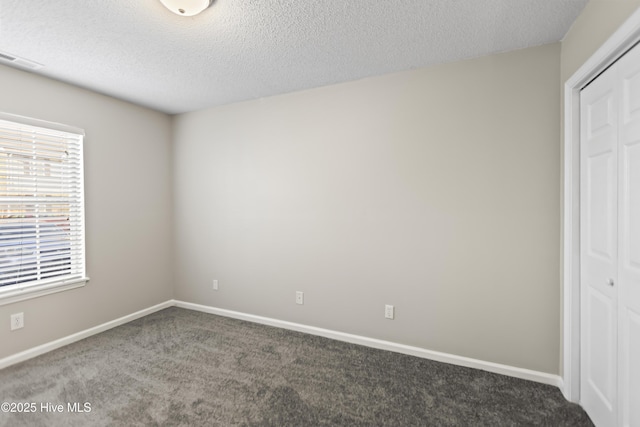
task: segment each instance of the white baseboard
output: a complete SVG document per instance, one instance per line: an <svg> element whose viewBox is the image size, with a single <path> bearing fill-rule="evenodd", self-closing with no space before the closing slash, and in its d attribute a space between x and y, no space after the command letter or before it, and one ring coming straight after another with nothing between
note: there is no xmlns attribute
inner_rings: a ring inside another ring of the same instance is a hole
<svg viewBox="0 0 640 427"><path fill-rule="evenodd" d="M175 305L179 307L257 323L301 332L374 348L391 351L455 365L473 368L513 377L551 385L558 387L562 390L562 379L557 375L470 358L382 340L356 335L260 316L181 301L174 300Z"/></svg>
<svg viewBox="0 0 640 427"><path fill-rule="evenodd" d="M172 306L223 316L310 334L369 347L400 353L455 365L473 368L504 375L551 385L558 387L564 391L562 378L557 375L485 361L382 340L336 331L281 320L234 311L176 300L169 300L159 304L85 330L4 358L0 360L0 369L19 363L72 343Z"/></svg>
<svg viewBox="0 0 640 427"><path fill-rule="evenodd" d="M21 352L4 358L0 360L0 369L19 363L43 354L80 340L132 321L160 310L174 306L175 300L169 300L159 304L122 317L102 324L79 332Z"/></svg>
<svg viewBox="0 0 640 427"><path fill-rule="evenodd" d="M579 402L573 401L571 398L569 390L566 383L565 384L564 378L560 377L558 379L558 387L566 400L570 402L577 403L579 404Z"/></svg>

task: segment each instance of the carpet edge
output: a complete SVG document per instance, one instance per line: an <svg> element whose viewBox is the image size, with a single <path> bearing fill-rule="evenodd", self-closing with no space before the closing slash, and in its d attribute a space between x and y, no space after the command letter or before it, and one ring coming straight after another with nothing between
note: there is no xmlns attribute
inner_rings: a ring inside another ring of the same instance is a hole
<svg viewBox="0 0 640 427"><path fill-rule="evenodd" d="M554 386L564 392L563 379L558 375L450 354L383 340L352 334L256 315L172 299L153 306L61 338L0 359L0 370L80 340L124 324L169 307L178 307L281 328L365 346L394 352L450 364L477 369L508 376Z"/></svg>
<svg viewBox="0 0 640 427"><path fill-rule="evenodd" d="M148 315L153 313L176 305L175 300L168 300L159 304L147 308L101 324L78 332L20 352L0 359L0 369L2 369L38 356L89 337Z"/></svg>
<svg viewBox="0 0 640 427"><path fill-rule="evenodd" d="M281 320L230 310L187 302L179 300L174 300L176 307L188 309L261 324L287 329L374 348L399 353L450 364L477 369L508 376L554 386L563 391L563 379L558 375L522 368L430 350L418 347L362 336Z"/></svg>

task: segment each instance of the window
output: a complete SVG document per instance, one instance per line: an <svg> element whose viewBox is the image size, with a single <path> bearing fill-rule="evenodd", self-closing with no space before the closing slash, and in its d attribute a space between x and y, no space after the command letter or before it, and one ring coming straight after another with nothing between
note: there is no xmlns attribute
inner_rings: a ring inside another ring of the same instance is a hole
<svg viewBox="0 0 640 427"><path fill-rule="evenodd" d="M0 113L0 304L83 285L86 281L85 264L83 183L83 130L62 125Z"/></svg>

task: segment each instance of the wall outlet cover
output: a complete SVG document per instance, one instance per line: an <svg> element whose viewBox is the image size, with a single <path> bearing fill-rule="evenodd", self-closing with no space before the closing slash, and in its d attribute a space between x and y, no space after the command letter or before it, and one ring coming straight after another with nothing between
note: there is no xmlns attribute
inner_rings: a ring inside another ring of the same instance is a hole
<svg viewBox="0 0 640 427"><path fill-rule="evenodd" d="M385 318L393 320L393 318L394 320L395 310L393 305L385 305Z"/></svg>
<svg viewBox="0 0 640 427"><path fill-rule="evenodd" d="M22 328L24 327L24 313L15 313L17 314L13 314L10 316L11 322L11 331Z"/></svg>

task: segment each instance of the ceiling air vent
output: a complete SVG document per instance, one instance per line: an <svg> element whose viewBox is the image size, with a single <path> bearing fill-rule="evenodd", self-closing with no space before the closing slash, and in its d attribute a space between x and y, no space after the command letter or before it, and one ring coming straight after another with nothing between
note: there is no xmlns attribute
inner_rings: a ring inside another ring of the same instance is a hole
<svg viewBox="0 0 640 427"><path fill-rule="evenodd" d="M43 65L36 62L32 61L10 54L6 52L0 52L0 63L6 63L10 65L14 65L34 70L39 69L43 67Z"/></svg>

